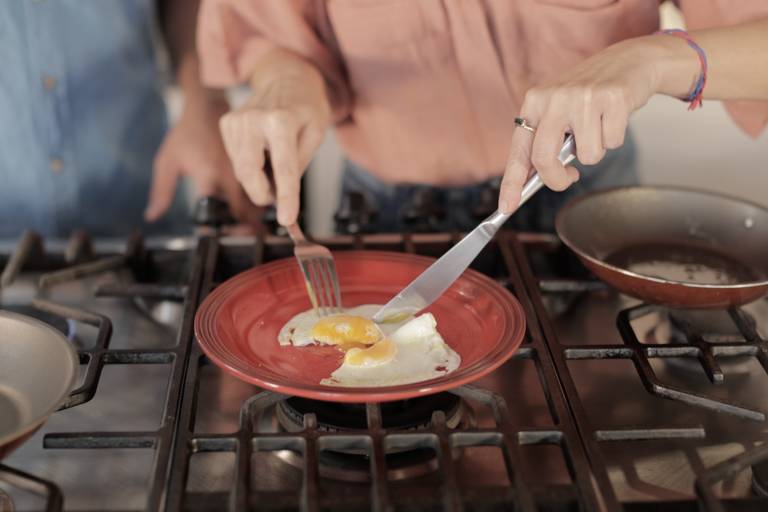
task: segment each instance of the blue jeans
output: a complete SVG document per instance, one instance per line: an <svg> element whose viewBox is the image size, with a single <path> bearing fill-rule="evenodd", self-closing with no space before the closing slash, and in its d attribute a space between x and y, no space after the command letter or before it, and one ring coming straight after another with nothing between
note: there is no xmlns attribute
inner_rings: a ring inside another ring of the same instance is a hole
<svg viewBox="0 0 768 512"><path fill-rule="evenodd" d="M469 231L478 224L478 219L472 215L472 206L478 204L482 193L496 178L485 183L461 187L432 187L428 185L413 184L401 185L389 184L381 181L353 162L346 160L342 183L342 195L355 191L362 193L368 203L377 211L377 217L369 227L372 232L400 232L408 229L402 218L402 212L419 190L432 188L435 198L446 214L437 227L439 231ZM540 191L513 215L506 225L518 230L548 232L554 232L555 215L562 205L570 199L587 191L610 187L636 184L638 180L635 162L636 158L635 146L631 133L627 133L625 144L616 150L609 151L601 162L592 166L576 164L581 173L581 179L564 192L555 192L545 188Z"/></svg>

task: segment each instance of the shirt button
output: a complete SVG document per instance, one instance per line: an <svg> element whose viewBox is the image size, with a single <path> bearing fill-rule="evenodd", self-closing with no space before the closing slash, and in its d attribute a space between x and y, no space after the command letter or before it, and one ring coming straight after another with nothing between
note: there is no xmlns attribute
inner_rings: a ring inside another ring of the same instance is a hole
<svg viewBox="0 0 768 512"><path fill-rule="evenodd" d="M46 90L51 90L55 88L57 84L57 80L54 76L48 75L44 75L43 80L43 84Z"/></svg>
<svg viewBox="0 0 768 512"><path fill-rule="evenodd" d="M50 160L50 168L53 173L57 174L61 172L63 168L63 164L62 160L58 158L55 158Z"/></svg>

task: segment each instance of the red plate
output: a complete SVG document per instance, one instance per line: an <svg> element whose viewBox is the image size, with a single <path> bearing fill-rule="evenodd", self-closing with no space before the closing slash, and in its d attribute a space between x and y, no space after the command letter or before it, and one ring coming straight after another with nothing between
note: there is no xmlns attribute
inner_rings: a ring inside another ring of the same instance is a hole
<svg viewBox="0 0 768 512"><path fill-rule="evenodd" d="M287 258L259 266L233 277L215 289L202 303L195 320L195 333L203 350L213 362L240 379L280 393L336 402L378 402L404 399L444 391L476 380L503 364L521 344L525 330L525 316L519 303L507 290L486 276L471 270L466 271L442 297L427 309L437 319L437 328L445 340L461 357L461 366L450 374L427 381L395 386L359 388L320 385L341 363L343 355L337 348L313 346L301 348L280 346L277 340L279 330L293 315L311 308L301 273L294 258ZM369 303L385 303L432 263L434 259L398 253L366 251L349 251L334 254L342 292L343 303L347 307Z"/></svg>

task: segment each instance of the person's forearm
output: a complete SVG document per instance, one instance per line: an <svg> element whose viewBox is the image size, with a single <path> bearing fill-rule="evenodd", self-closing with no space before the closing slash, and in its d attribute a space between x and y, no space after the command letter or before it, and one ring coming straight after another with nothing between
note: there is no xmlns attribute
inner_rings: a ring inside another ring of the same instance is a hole
<svg viewBox="0 0 768 512"><path fill-rule="evenodd" d="M705 99L724 100L768 100L768 18L734 26L693 31L689 35L706 53L708 65L707 81L703 96ZM682 39L666 35L655 35L644 39L660 50L658 63L656 67L658 76L658 93L679 97L683 97L689 94L700 72L699 58L694 50Z"/></svg>
<svg viewBox="0 0 768 512"><path fill-rule="evenodd" d="M160 22L175 74L175 79L187 98L192 96L209 97L218 100L223 99L223 93L213 91L204 87L200 79L199 64L195 46L196 42L195 37L197 15L199 6L199 0L161 0L159 6Z"/></svg>

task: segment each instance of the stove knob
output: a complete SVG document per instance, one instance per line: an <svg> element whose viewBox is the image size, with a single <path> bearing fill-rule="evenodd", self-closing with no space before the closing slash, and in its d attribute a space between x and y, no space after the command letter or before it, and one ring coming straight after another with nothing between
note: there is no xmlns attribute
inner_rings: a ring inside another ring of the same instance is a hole
<svg viewBox="0 0 768 512"><path fill-rule="evenodd" d="M409 231L419 232L439 231L441 222L445 219L445 211L443 207L439 202L434 189L425 187L415 191L411 199L405 206L401 212L401 218L403 222L407 227Z"/></svg>
<svg viewBox="0 0 768 512"><path fill-rule="evenodd" d="M334 216L337 231L341 233L354 234L368 232L370 224L376 220L376 213L368 204L364 196L361 192L353 191L343 196L340 207Z"/></svg>
<svg viewBox="0 0 768 512"><path fill-rule="evenodd" d="M479 222L486 218L496 211L498 203L499 188L492 186L481 188L479 202L471 208L471 212L476 221Z"/></svg>
<svg viewBox="0 0 768 512"><path fill-rule="evenodd" d="M212 196L207 196L199 199L193 211L193 220L196 225L217 228L230 224L234 224L235 220L226 201L220 199Z"/></svg>

